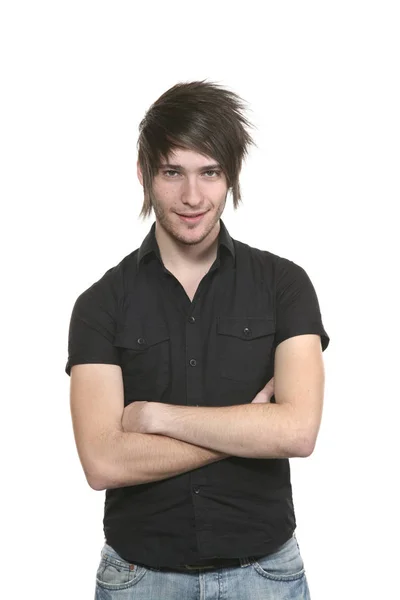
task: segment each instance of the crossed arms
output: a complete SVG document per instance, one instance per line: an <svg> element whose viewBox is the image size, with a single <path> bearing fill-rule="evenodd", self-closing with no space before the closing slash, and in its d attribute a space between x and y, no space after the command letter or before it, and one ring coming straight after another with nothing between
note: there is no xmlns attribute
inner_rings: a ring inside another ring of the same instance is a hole
<svg viewBox="0 0 400 600"><path fill-rule="evenodd" d="M250 404L222 407L195 407L163 404L155 402L133 402L123 410L123 387L121 369L116 365L88 364L74 366L71 370L71 411L77 450L89 485L96 490L140 484L168 478L232 456L252 458L308 457L314 449L321 421L324 390L324 369L320 337L312 333L289 338L278 345L275 354L274 389L276 405L260 397Z"/></svg>

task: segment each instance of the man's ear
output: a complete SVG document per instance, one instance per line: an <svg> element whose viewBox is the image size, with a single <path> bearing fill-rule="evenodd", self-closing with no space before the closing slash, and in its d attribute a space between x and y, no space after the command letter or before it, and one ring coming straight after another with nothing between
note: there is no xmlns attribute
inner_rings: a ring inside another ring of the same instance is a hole
<svg viewBox="0 0 400 600"><path fill-rule="evenodd" d="M139 161L138 159L137 164L137 175L140 182L143 187L143 176Z"/></svg>

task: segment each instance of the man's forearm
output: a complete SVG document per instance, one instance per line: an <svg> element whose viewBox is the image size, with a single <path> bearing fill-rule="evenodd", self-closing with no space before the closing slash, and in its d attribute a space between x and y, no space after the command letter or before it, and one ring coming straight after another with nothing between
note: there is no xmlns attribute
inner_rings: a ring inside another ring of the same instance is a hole
<svg viewBox="0 0 400 600"><path fill-rule="evenodd" d="M99 471L98 481L91 486L95 489L100 490L136 485L169 478L227 458L230 455L217 451L201 447L165 436L117 431L104 445L104 459Z"/></svg>
<svg viewBox="0 0 400 600"><path fill-rule="evenodd" d="M166 405L161 407L152 432L195 444L232 455L250 458L283 458L305 455L307 432L303 428L299 420L289 406L276 404L262 403L220 407L192 407L177 405Z"/></svg>

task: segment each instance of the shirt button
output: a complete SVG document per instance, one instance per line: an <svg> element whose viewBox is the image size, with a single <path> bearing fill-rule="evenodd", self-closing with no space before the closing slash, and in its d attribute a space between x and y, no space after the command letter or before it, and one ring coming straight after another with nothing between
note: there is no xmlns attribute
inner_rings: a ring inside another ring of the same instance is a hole
<svg viewBox="0 0 400 600"><path fill-rule="evenodd" d="M137 343L141 345L145 344L145 339L141 338L138 338Z"/></svg>
<svg viewBox="0 0 400 600"><path fill-rule="evenodd" d="M195 321L196 320L194 316L190 316L188 319L190 323L194 323Z"/></svg>
<svg viewBox="0 0 400 600"><path fill-rule="evenodd" d="M251 335L251 329L250 329L246 327L245 329L244 327L243 333L247 336Z"/></svg>
<svg viewBox="0 0 400 600"><path fill-rule="evenodd" d="M197 365L197 361L195 359L191 359L190 361L190 365L192 366L196 366Z"/></svg>

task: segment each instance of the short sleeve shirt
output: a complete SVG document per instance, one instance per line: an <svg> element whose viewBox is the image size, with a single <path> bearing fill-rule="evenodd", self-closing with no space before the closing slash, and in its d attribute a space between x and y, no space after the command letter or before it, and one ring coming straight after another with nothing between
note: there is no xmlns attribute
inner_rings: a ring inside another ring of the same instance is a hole
<svg viewBox="0 0 400 600"><path fill-rule="evenodd" d="M284 339L305 334L320 335L322 351L328 347L329 338L323 324L317 294L306 271L294 262L265 250L255 248L231 238L221 218L217 257L190 300L180 282L164 266L156 239L154 223L140 246L79 295L73 307L69 328L68 355L65 371L70 374L72 365L86 363L119 364L122 373L125 405L138 400L144 400L191 406L229 406L249 403L274 374L275 349ZM231 557L263 555L273 551L290 538L296 526L292 498L289 459L255 459L233 456L226 459L165 480L107 490L103 523L106 541L126 560L156 567L171 567L213 557Z"/></svg>

